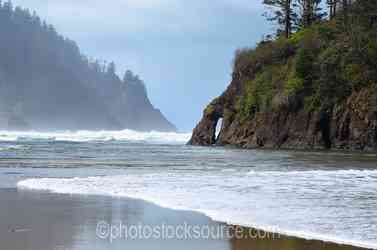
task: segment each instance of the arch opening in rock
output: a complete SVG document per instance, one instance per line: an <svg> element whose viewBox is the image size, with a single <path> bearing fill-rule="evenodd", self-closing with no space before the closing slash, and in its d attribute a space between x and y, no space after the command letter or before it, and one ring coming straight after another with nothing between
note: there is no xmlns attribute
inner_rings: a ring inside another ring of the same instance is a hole
<svg viewBox="0 0 377 250"><path fill-rule="evenodd" d="M219 121L218 119L215 131L215 135L216 141L217 141L221 133L222 126L223 122L223 118L219 118Z"/></svg>
<svg viewBox="0 0 377 250"><path fill-rule="evenodd" d="M221 134L222 126L223 122L223 118L221 117L219 117L215 120L214 120L212 132L212 143L210 144L216 144Z"/></svg>

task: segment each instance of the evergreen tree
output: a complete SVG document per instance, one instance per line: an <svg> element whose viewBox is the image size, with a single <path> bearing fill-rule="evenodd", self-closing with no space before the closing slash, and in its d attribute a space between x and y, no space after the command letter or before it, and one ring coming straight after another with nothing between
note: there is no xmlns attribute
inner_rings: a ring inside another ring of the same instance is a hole
<svg viewBox="0 0 377 250"><path fill-rule="evenodd" d="M304 28L309 27L315 22L322 19L326 14L327 13L322 12L322 9L320 5L322 1L323 0L296 0L294 4L295 7L298 8L298 12L299 14L297 15L296 24L298 28Z"/></svg>
<svg viewBox="0 0 377 250"><path fill-rule="evenodd" d="M274 22L279 25L279 28L277 32L278 35L283 34L284 34L284 36L288 38L292 33L292 28L293 20L296 18L293 9L293 4L292 0L263 0L263 4L267 6L267 8L271 9L272 16L267 13L263 14L267 17L267 20Z"/></svg>
<svg viewBox="0 0 377 250"><path fill-rule="evenodd" d="M335 17L339 6L339 0L327 0L327 4L329 11L329 18L332 19Z"/></svg>
<svg viewBox="0 0 377 250"><path fill-rule="evenodd" d="M116 74L116 66L114 62L112 62L108 65L107 70L107 74L111 75L112 76Z"/></svg>

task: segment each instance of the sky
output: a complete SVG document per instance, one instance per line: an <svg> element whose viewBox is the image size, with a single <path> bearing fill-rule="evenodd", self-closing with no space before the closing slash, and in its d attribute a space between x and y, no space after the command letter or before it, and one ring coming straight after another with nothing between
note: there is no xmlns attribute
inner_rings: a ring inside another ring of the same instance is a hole
<svg viewBox="0 0 377 250"><path fill-rule="evenodd" d="M40 17L56 27L59 33L77 42L82 52L87 56L109 62L114 61L117 65L117 71L121 78L127 68L138 74L145 81L149 96L154 106L161 110L163 114L183 132L190 132L201 118L203 109L214 98L222 93L231 81L232 65L235 51L239 48L252 47L266 35L272 33L271 28L262 15L265 10L259 0L98 0L13 0L13 3L37 12Z"/></svg>

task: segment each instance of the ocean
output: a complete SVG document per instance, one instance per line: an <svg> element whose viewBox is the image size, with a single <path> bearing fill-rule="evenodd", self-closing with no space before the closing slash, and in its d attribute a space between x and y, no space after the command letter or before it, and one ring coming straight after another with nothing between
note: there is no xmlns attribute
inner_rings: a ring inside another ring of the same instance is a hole
<svg viewBox="0 0 377 250"><path fill-rule="evenodd" d="M364 153L252 150L217 147L194 147L185 145L191 134L149 132L145 133L125 130L123 131L90 131L45 133L35 132L16 132L0 131L0 188L16 187L20 190L31 190L64 194L94 195L135 198L148 201L163 207L200 212L217 221L253 227L308 239L316 239L377 249L377 155L373 153Z"/></svg>

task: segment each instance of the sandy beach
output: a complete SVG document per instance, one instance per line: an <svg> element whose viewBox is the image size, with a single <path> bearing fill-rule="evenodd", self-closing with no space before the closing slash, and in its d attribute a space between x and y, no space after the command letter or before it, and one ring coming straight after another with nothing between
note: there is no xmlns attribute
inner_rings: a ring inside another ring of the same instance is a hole
<svg viewBox="0 0 377 250"><path fill-rule="evenodd" d="M70 250L77 249L81 250L98 249L178 249L255 250L312 250L324 249L333 250L348 250L360 248L316 241L311 241L285 236L275 236L262 239L257 237L252 239L247 237L241 239L215 238L193 238L185 239L171 238L133 239L118 238L110 239L104 228L98 230L99 223L111 225L118 225L122 223L129 225L141 225L151 227L156 227L162 225L169 225L173 227L178 227L182 225L215 228L221 228L224 224L216 222L201 214L187 211L178 211L164 208L139 200L95 196L63 195L40 192L21 191L14 188L2 188L0 192L0 241L2 250ZM242 228L245 235L252 229Z"/></svg>

